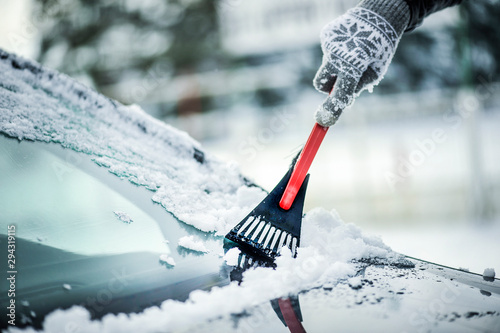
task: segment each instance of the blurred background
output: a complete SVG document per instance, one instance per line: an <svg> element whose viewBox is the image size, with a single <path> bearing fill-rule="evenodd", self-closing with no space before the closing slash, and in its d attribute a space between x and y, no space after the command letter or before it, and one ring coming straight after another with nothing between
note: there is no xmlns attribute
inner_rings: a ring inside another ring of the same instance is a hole
<svg viewBox="0 0 500 333"><path fill-rule="evenodd" d="M0 0L0 48L31 58L62 72L125 104L138 104L153 116L186 131L204 145L205 149L229 161L236 161L247 176L270 191L285 172L292 158L305 142L313 124L313 112L326 96L313 90L312 80L322 58L318 35L322 26L357 4L352 0L220 0L216 1L188 0ZM500 1L496 0L465 1L461 6L450 8L429 17L419 29L404 35L389 71L373 93L364 92L328 134L312 167L305 211L319 206L328 210L336 209L342 218L378 235L395 250L424 259L482 273L487 266L500 270L500 82Z"/></svg>

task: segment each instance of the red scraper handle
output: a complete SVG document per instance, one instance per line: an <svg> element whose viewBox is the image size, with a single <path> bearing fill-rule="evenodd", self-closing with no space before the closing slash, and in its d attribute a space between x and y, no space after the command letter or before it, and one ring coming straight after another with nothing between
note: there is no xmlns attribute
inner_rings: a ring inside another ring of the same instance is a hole
<svg viewBox="0 0 500 333"><path fill-rule="evenodd" d="M306 176L314 158L329 128L330 127L324 127L316 123L297 161L289 181L278 206L285 210L289 210L292 205L299 190Z"/></svg>

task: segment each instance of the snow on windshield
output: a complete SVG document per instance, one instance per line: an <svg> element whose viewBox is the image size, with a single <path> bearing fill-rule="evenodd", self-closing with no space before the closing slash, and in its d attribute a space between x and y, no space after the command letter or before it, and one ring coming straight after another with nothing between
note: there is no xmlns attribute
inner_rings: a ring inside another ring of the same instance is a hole
<svg viewBox="0 0 500 333"><path fill-rule="evenodd" d="M224 163L207 154L197 160L193 157L201 151L200 145L186 134L149 116L136 105L124 106L99 94L65 75L43 68L38 64L0 51L0 133L21 140L43 141L58 144L66 148L89 155L93 161L118 176L152 191L152 200L160 204L182 221L204 231L219 231L224 234L239 217L242 192L252 192L257 201L265 195L259 188L248 189L236 166Z"/></svg>
<svg viewBox="0 0 500 333"><path fill-rule="evenodd" d="M238 222L265 196L265 192L256 187L248 187L235 166L221 162L206 153L202 164L193 157L196 149L201 150L200 145L186 134L148 116L138 106L124 106L106 98L65 76L42 68L38 65L0 51L0 132L17 139L50 142L89 155L98 165L108 168L110 172L135 184L146 187L152 191L152 198L183 221L201 230L224 234ZM99 321L91 321L89 312L81 307L55 311L45 319L44 332L64 332L66 323L73 323L83 332L139 331L143 332L174 331L201 323L208 319L240 313L247 308L281 296L297 293L306 289L337 282L354 276L357 271L356 260L363 258L383 258L387 261L400 260L400 256L391 251L379 238L365 235L355 225L343 223L335 213L317 209L305 214L302 231L302 239L297 258L293 259L287 249L282 250L282 256L277 259L277 269L257 268L245 272L240 287L235 282L223 288L215 287L210 291L193 291L186 302L167 300L159 307L151 307L138 314L109 314ZM194 238L179 239L179 246L199 251L204 251ZM171 266L176 264L166 255L160 259ZM19 330L10 328L12 332Z"/></svg>
<svg viewBox="0 0 500 333"><path fill-rule="evenodd" d="M231 318L231 314L238 314L256 305L262 304L276 298L321 286L333 286L343 280L351 283L358 270L356 259L374 257L401 262L401 257L394 253L376 237L364 235L360 229L352 224L347 224L341 221L335 213L319 208L308 213L304 219L302 240L303 246L299 248L297 258L292 258L291 253L287 248L283 248L282 255L276 259L277 269L260 267L244 272L242 284L234 282L224 287L214 287L209 291L194 290L185 302L166 300L158 307L151 307L138 314L108 314L100 320L91 320L89 312L82 307L76 306L66 310L56 310L45 319L42 332L60 333L69 325L77 327L79 332L144 332L142 333L189 331L210 320L218 318ZM37 332L31 328L20 330L9 328L9 332ZM278 320L274 313L269 313L269 320ZM167 255L163 260L170 260Z"/></svg>

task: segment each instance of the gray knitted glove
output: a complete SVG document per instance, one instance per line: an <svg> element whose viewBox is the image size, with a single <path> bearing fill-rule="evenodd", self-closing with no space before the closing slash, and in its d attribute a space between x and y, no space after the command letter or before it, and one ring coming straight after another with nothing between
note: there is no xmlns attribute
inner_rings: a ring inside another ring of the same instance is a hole
<svg viewBox="0 0 500 333"><path fill-rule="evenodd" d="M329 126L334 124L345 107L349 106L362 90L372 87L382 79L391 61L401 36L408 24L410 17L410 10L405 0L365 0L358 5L324 27L321 33L321 42L323 53L323 62L314 79L314 85L317 90L328 93L335 87L323 104L319 106L315 114L316 120L320 125Z"/></svg>

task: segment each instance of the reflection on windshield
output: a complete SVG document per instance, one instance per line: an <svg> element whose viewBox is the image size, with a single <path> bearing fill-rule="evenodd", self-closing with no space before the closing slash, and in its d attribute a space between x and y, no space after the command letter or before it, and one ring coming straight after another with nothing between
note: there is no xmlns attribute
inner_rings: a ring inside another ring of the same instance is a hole
<svg viewBox="0 0 500 333"><path fill-rule="evenodd" d="M306 331L302 324L302 315L298 295L289 296L271 300L272 307L276 314L283 324L285 326L289 329L291 333L305 333ZM230 241L224 243L224 249L227 253L232 247L237 247L240 251L236 265L232 269L229 274L231 281L235 281L242 282L243 274L247 269L258 267L275 267L275 263L267 258L260 258L246 251L235 243Z"/></svg>
<svg viewBox="0 0 500 333"><path fill-rule="evenodd" d="M0 136L0 225L2 233L7 230L7 225L15 224L18 237L74 253L86 255L105 255L145 251L157 253L170 253L169 248L164 242L164 237L156 222L147 214L121 195L77 167L80 158L77 153L67 150L63 159L45 150L47 144L27 142L20 142Z"/></svg>

